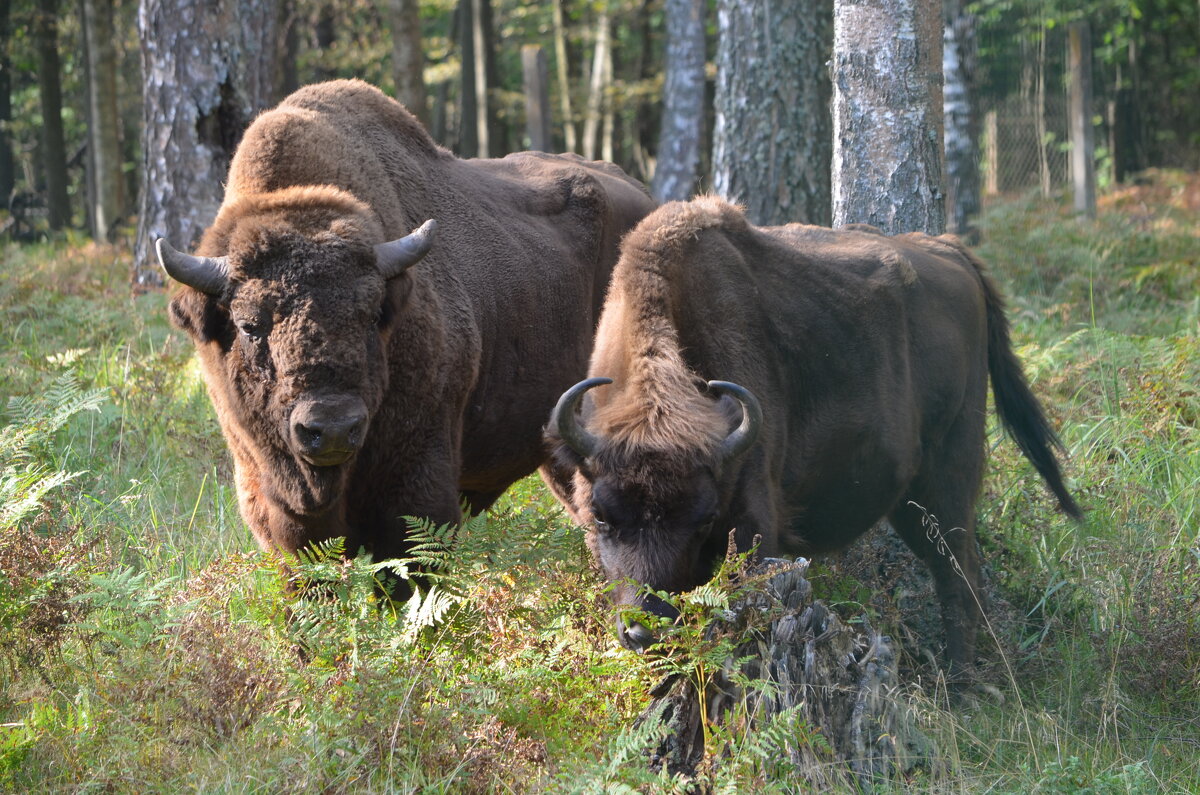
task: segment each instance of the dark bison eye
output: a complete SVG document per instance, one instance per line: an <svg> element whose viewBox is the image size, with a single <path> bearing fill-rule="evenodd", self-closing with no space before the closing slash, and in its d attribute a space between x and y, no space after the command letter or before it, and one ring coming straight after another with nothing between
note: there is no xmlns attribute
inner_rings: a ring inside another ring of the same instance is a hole
<svg viewBox="0 0 1200 795"><path fill-rule="evenodd" d="M239 321L237 324L239 331L246 336L253 339L258 340L264 336L266 331L264 325L259 323Z"/></svg>

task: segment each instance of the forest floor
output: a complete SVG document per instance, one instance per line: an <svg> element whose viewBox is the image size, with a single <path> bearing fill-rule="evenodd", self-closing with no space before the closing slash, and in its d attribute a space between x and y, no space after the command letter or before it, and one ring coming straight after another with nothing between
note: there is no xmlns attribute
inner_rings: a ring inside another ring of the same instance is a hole
<svg viewBox="0 0 1200 795"><path fill-rule="evenodd" d="M714 789L739 793L800 790L785 760L788 742L816 742L810 734L724 738L702 783L675 780L646 766L653 728L633 726L661 672L652 659L622 650L612 634L610 610L581 538L535 477L518 483L492 512L456 532L421 527L420 563L435 572L434 587L406 606L377 605L374 566L343 561L336 543L316 551L293 570L333 582L328 599L295 599L275 559L258 551L237 514L230 461L187 340L167 324L164 293L130 294L128 252L68 238L0 249L0 731L0 790L36 792L612 792ZM876 786L879 791L1026 793L1200 792L1200 176L1155 171L1102 197L1096 222L1076 221L1063 197L995 200L981 219L979 252L1007 293L1017 353L1069 451L1068 482L1089 514L1081 527L1056 510L1035 472L992 421L989 469L978 513L993 618L980 649L988 688L966 699L949 698L924 654L941 643L925 585L902 578L903 565L851 566L867 548L812 566L814 593L852 620L861 613L899 640L904 687L897 694L930 741L929 763Z"/></svg>

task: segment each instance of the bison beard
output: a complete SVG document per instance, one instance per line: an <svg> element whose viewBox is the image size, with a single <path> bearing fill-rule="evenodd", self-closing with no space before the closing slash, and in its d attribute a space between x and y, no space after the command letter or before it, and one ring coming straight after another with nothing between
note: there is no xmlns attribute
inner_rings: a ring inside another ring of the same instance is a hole
<svg viewBox="0 0 1200 795"><path fill-rule="evenodd" d="M459 160L436 144L404 108L360 81L336 81L303 88L250 125L231 164L224 202L194 255L180 253L162 240L157 247L164 270L182 285L170 304L171 317L195 342L205 381L234 460L241 513L262 546L292 552L310 543L344 535L348 550L366 549L380 558L405 552L406 515L457 523L463 498L475 512L487 508L511 482L537 468L543 457L541 423L560 392L583 375L598 312L621 236L654 206L642 186L609 164L585 162L578 157L523 153L496 160Z"/></svg>
<svg viewBox="0 0 1200 795"><path fill-rule="evenodd" d="M625 240L599 325L590 371L593 376L563 393L546 430L556 463L547 480L578 523L588 526L588 544L621 603L669 617L670 609L640 589L684 591L707 582L732 530L738 551L748 551L761 534L760 553L811 555L843 548L884 518L930 568L941 604L952 674L967 674L974 663L979 568L973 513L983 471L989 377L1000 418L1047 483L1063 509L1077 519L1082 514L1065 487L1052 448L1059 445L1012 352L1001 298L982 265L955 238L914 234L889 238L870 228L834 230L798 225L770 228L750 227L740 210L713 197L666 205L644 220ZM620 625L622 643L643 650L653 639L644 627ZM929 539L922 520L929 514L951 530ZM737 383L704 381L715 376Z"/></svg>

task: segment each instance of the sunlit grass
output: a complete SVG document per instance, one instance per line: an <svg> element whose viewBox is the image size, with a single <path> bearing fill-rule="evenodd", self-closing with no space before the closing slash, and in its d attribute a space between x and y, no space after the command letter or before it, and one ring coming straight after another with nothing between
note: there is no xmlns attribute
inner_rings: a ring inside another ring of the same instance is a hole
<svg viewBox="0 0 1200 795"><path fill-rule="evenodd" d="M521 482L456 547L459 553L445 573L454 604L436 626L416 632L404 615L378 609L374 590L347 568L344 598L297 606L276 561L258 552L238 515L229 458L187 341L167 323L163 294L130 295L126 252L69 241L0 250L0 400L41 395L65 372L104 394L98 410L81 412L32 455L49 471L83 473L52 490L36 510L0 538L0 790L27 791L593 791L623 783L652 789L631 723L647 701L652 669L614 642L607 605L580 536L535 477ZM953 792L1200 792L1200 316L1197 211L1179 199L1183 176L1163 173L1145 192L1108 198L1096 224L1077 222L1062 203L1030 199L996 204L983 220L979 251L1007 292L1019 355L1071 454L1066 475L1089 516L1080 527L1055 510L1034 470L993 427L989 472L979 507L981 544L1000 598L991 648L1011 665L990 669L1002 703L985 694L954 703L930 680L913 681L904 695L938 750L936 763L896 789ZM764 791L787 782L729 781L739 791ZM820 582L832 596L867 600L852 588Z"/></svg>

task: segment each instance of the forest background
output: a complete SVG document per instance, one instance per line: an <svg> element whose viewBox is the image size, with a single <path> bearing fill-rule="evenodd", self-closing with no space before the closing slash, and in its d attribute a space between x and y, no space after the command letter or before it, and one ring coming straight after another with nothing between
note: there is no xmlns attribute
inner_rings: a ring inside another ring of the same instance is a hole
<svg viewBox="0 0 1200 795"><path fill-rule="evenodd" d="M0 266L0 789L17 792L604 791L796 791L804 773L789 762L797 745L822 749L810 726L778 723L713 735L710 768L692 782L648 769L645 761L657 738L634 723L662 669L616 646L608 607L579 535L534 479L517 484L496 510L455 537L426 532L441 591L418 615L378 610L368 563L343 563L335 548L317 551L301 571L337 583L330 601L296 601L238 519L230 461L187 341L167 324L164 295L136 251L148 184L143 133L148 106L142 49L166 42L167 31L138 36L148 18L179 27L208 20L193 40L225 45L200 53L190 105L213 102L192 126L206 152L231 151L244 122L301 83L358 76L398 95L423 88L425 120L439 141L463 156L506 153L535 143L526 114L525 45L540 46L546 64L549 148L611 159L660 191L664 165L679 165L663 144L671 2L209 3L222 13L200 18L185 3L0 0L0 187L10 199ZM881 792L1200 792L1200 196L1199 5L1185 2L987 2L943 7L948 40L960 42L980 203L964 221L950 206L946 224L970 234L1009 296L1017 352L1069 449L1069 483L1089 513L1081 528L1053 509L1029 465L995 427L979 513L991 611L981 674L994 690L952 702L927 656L937 641L929 582L910 558L872 558L875 541L810 569L815 592L853 623L862 615L894 637L904 686L892 694L928 740L920 763L872 786ZM752 46L724 29L732 4L690 4L703 24L702 99L689 135L697 159L679 191L717 189L721 45ZM1097 218L1077 218L1069 192L1069 29L1090 23ZM834 6L773 4L777 20L826 19ZM422 82L412 86L402 43L419 30ZM257 41L271 66L250 74L230 66ZM221 155L208 155L196 181L219 187ZM190 232L173 238L182 249L207 221L197 202ZM752 160L749 146L721 156ZM779 23L775 35L808 30Z"/></svg>

